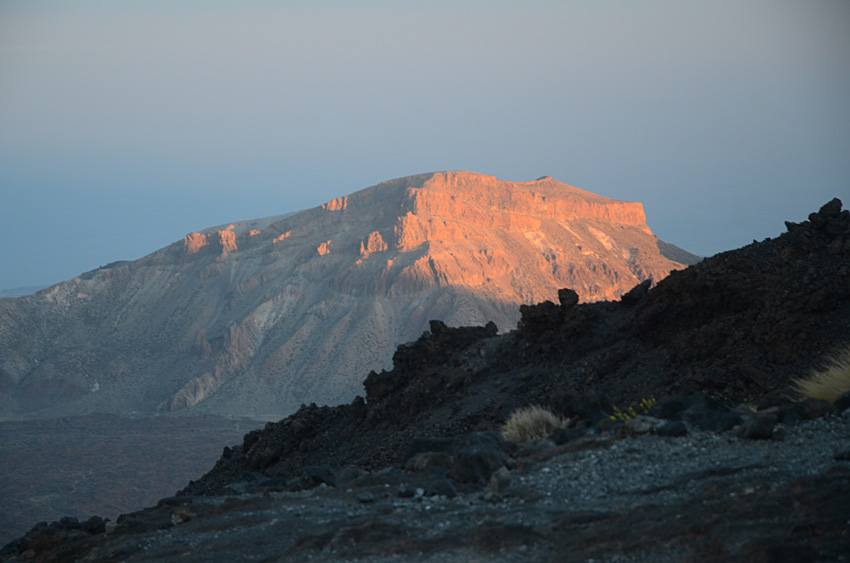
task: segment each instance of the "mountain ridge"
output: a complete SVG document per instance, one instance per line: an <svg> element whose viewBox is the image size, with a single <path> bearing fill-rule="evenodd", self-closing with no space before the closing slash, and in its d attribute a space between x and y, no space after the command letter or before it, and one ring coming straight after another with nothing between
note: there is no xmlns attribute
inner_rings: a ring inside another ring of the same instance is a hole
<svg viewBox="0 0 850 563"><path fill-rule="evenodd" d="M661 278L686 265L666 258L647 224L641 203L614 201L546 177L523 184L465 171L414 175L377 184L304 211L204 229L136 261L114 263L19 300L0 303L0 413L9 416L71 414L98 411L178 412L183 410L274 419L306 402L343 403L356 394L363 373L388 366L396 344L414 339L434 317L454 326L492 322L507 330L518 321L517 305L554 298L559 287L574 286L586 302L616 298L644 280Z"/></svg>

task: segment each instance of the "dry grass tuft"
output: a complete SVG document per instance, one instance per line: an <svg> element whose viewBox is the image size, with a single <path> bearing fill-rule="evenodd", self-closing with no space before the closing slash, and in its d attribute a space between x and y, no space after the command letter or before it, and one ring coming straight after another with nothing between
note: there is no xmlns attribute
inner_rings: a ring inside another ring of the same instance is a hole
<svg viewBox="0 0 850 563"><path fill-rule="evenodd" d="M821 399L832 403L841 395L850 391L850 345L846 347L835 355L828 359L823 369L814 371L805 379L798 379L793 382L792 387L801 397Z"/></svg>
<svg viewBox="0 0 850 563"><path fill-rule="evenodd" d="M528 407L521 408L514 411L502 428L502 435L505 440L520 444L536 439L546 437L559 428L566 428L571 420L558 417L550 411L541 407L533 405Z"/></svg>

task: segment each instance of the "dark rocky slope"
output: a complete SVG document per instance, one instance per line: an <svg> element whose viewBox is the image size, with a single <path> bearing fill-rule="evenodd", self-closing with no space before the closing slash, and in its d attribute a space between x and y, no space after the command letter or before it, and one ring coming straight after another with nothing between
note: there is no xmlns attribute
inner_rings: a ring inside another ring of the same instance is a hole
<svg viewBox="0 0 850 563"><path fill-rule="evenodd" d="M366 398L341 407L304 406L292 416L247 435L244 444L227 450L215 469L184 492L195 494L215 492L246 471L260 471L269 476L290 476L307 464L358 465L369 470L403 462L411 439L497 428L514 409L532 403L545 405L562 414L589 418L612 403L623 408L644 398L706 390L734 404L755 400L767 408L791 393L786 387L829 353L850 341L850 213L835 199L801 225L788 224L788 232L777 238L718 255L670 276L651 289L641 284L620 301L577 305L574 292L562 290L560 306L549 302L523 308L518 330L497 337L495 327L449 328L436 321L416 342L398 347L391 372L371 373L365 381Z"/></svg>
<svg viewBox="0 0 850 563"><path fill-rule="evenodd" d="M668 277L652 289L642 283L618 301L579 305L573 291L560 291L560 302L523 307L518 330L497 336L495 327L449 328L437 321L415 342L398 348L391 372L370 373L365 382L366 398L341 407L304 406L292 416L246 435L243 443L227 449L211 472L155 507L119 518L117 525L94 519L82 524L71 521L39 526L2 552L9 560L249 560L280 561L335 558L388 561L418 556L431 561L615 560L620 561L839 561L848 554L850 509L850 413L818 401L791 402L788 384L850 340L850 213L835 199L778 238L719 255ZM575 427L521 448L504 442L493 432L514 408L539 403L576 420ZM651 396L660 398L647 417L616 423L603 415ZM729 407L748 402L759 409Z"/></svg>

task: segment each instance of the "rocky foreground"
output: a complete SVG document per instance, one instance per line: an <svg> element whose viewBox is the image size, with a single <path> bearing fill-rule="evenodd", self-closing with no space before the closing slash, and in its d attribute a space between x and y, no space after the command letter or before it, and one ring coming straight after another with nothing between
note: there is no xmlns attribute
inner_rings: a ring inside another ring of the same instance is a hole
<svg viewBox="0 0 850 563"><path fill-rule="evenodd" d="M149 509L120 517L117 522L67 520L38 526L2 550L4 559L46 561L249 560L272 561L324 560L393 561L415 558L433 561L842 561L850 551L850 396L834 402L792 400L791 382L850 341L850 214L834 199L802 224L790 224L783 236L710 258L657 284L640 284L618 301L579 305L574 291L560 291L559 302L523 308L518 330L499 336L495 326L451 329L436 321L418 341L398 348L392 371L369 374L364 384L367 396L340 407L305 406L292 416L246 435L242 444L227 448L209 474ZM539 403L574 421L571 427L521 447L504 441L496 430L516 407ZM609 415L651 396L659 401L624 420Z"/></svg>
<svg viewBox="0 0 850 563"><path fill-rule="evenodd" d="M445 443L447 451L414 454L405 466L369 473L351 467L335 472L326 467L307 467L295 484L249 472L217 496L177 496L161 500L155 507L119 518L117 523L93 519L81 524L71 520L37 527L3 552L5 560L66 561L405 561L846 561L850 539L850 410L809 422L773 429L782 433L782 440L759 440L691 428L686 436L672 437L651 433L626 439L622 428L537 441L507 455L495 433L470 434ZM489 456L504 457L505 466L486 477L494 464Z"/></svg>

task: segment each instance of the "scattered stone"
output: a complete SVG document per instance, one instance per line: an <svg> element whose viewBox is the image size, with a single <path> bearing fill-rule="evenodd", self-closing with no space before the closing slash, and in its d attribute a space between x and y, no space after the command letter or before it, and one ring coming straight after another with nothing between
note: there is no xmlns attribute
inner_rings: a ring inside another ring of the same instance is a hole
<svg viewBox="0 0 850 563"><path fill-rule="evenodd" d="M305 488L311 488L319 485L323 483L329 486L336 486L336 477L332 468L327 465L319 465L315 466L305 466L302 471L302 481L306 484Z"/></svg>
<svg viewBox="0 0 850 563"><path fill-rule="evenodd" d="M846 392L838 397L833 403L833 407L837 413L843 413L845 410L850 409L850 392Z"/></svg>
<svg viewBox="0 0 850 563"><path fill-rule="evenodd" d="M366 504L371 503L375 501L377 497L373 493L369 491L360 491L357 495L358 502Z"/></svg>
<svg viewBox="0 0 850 563"><path fill-rule="evenodd" d="M583 431L571 428L560 428L562 429L557 429L549 436L548 440L559 446L583 437L586 434Z"/></svg>
<svg viewBox="0 0 850 563"><path fill-rule="evenodd" d="M399 498L412 498L416 496L418 491L422 492L417 496L421 496L424 494L424 490L420 488L416 488L404 483L398 486L397 493L396 493Z"/></svg>
<svg viewBox="0 0 850 563"><path fill-rule="evenodd" d="M722 402L703 393L696 393L681 399L681 404L686 408L678 413L683 421L701 430L718 432L728 430L743 422L741 417L730 408ZM671 402L664 408L672 410L676 405ZM652 408L649 415L653 414Z"/></svg>
<svg viewBox="0 0 850 563"><path fill-rule="evenodd" d="M567 418L575 420L590 420L600 412L611 412L612 408L611 401L603 393L593 392L578 394L567 392L563 392L556 395L551 401L551 405L553 412Z"/></svg>
<svg viewBox="0 0 850 563"><path fill-rule="evenodd" d="M795 403L791 408L787 410L785 416L789 416L789 420L793 422L798 416L800 420L812 420L823 417L835 410L829 402L820 399L806 398ZM783 416L783 423L785 419Z"/></svg>
<svg viewBox="0 0 850 563"><path fill-rule="evenodd" d="M348 465L343 468L337 473L336 478L338 484L343 484L348 483L366 475L368 475L368 472L354 465Z"/></svg>
<svg viewBox="0 0 850 563"><path fill-rule="evenodd" d="M443 452L424 452L415 455L406 462L405 467L406 470L416 472L425 472L435 468L445 468L449 469L452 467L453 457L447 453Z"/></svg>
<svg viewBox="0 0 850 563"><path fill-rule="evenodd" d="M457 494L457 490L453 484L449 479L442 478L432 481L426 488L424 494L426 497L439 496L444 496L448 498L454 498Z"/></svg>
<svg viewBox="0 0 850 563"><path fill-rule="evenodd" d="M510 487L513 481L513 477L510 472L506 467L502 467L492 474L489 482L490 490L498 493L502 493Z"/></svg>
<svg viewBox="0 0 850 563"><path fill-rule="evenodd" d="M690 406L687 398L683 396L669 396L659 399L653 407L648 411L647 415L656 418L677 421L681 420L681 413Z"/></svg>
<svg viewBox="0 0 850 563"><path fill-rule="evenodd" d="M680 421L674 421L670 420L655 428L655 434L659 436L675 437L679 437L687 435L687 429L684 423Z"/></svg>
<svg viewBox="0 0 850 563"><path fill-rule="evenodd" d="M97 516L93 516L81 524L81 529L82 529L90 534L98 534L105 533L107 520L105 520Z"/></svg>
<svg viewBox="0 0 850 563"><path fill-rule="evenodd" d="M176 507L171 512L171 522L176 525L186 522L197 516L197 514L189 511L184 507Z"/></svg>
<svg viewBox="0 0 850 563"><path fill-rule="evenodd" d="M749 439L772 439L774 436L774 428L779 418L773 414L756 414L749 417L740 425L734 429L734 434L740 438Z"/></svg>
<svg viewBox="0 0 850 563"><path fill-rule="evenodd" d="M683 414L683 420L701 430L714 431L722 431L729 430L742 422L741 416L732 411L717 411L709 409L695 408L686 410Z"/></svg>
<svg viewBox="0 0 850 563"><path fill-rule="evenodd" d="M502 496L496 491L489 490L484 493L481 499L488 503L497 503L502 500Z"/></svg>
<svg viewBox="0 0 850 563"><path fill-rule="evenodd" d="M66 516L61 518L58 522L58 527L63 529L72 530L78 530L82 528L82 527L77 518L69 516Z"/></svg>
<svg viewBox="0 0 850 563"><path fill-rule="evenodd" d="M783 387L783 388L772 391L755 401L755 405L759 411L764 411L770 408L777 407L781 409L787 408L793 405L793 401L791 397L793 393L787 388Z"/></svg>
<svg viewBox="0 0 850 563"><path fill-rule="evenodd" d="M513 455L517 458L535 457L543 454L551 450L557 446L550 438L541 438L540 439L532 440L522 445Z"/></svg>
<svg viewBox="0 0 850 563"><path fill-rule="evenodd" d="M850 448L848 448L843 450L837 451L835 455L834 454L834 459L838 461L850 461Z"/></svg>
<svg viewBox="0 0 850 563"><path fill-rule="evenodd" d="M492 474L500 468L509 464L509 457L504 450L485 444L481 444L461 449L454 457L451 469L451 477L461 483L486 483Z"/></svg>
<svg viewBox="0 0 850 563"><path fill-rule="evenodd" d="M658 428L664 424L663 420L648 416L639 415L635 417L625 420L621 429L622 435L626 437L638 436L654 432Z"/></svg>

